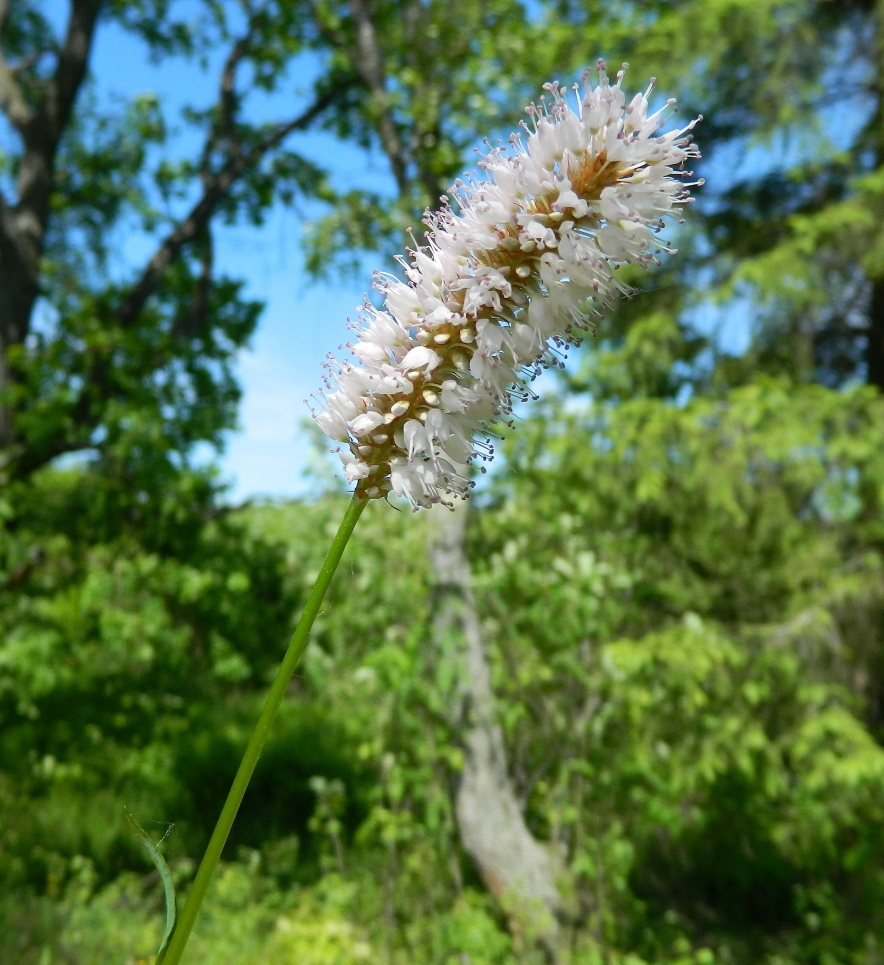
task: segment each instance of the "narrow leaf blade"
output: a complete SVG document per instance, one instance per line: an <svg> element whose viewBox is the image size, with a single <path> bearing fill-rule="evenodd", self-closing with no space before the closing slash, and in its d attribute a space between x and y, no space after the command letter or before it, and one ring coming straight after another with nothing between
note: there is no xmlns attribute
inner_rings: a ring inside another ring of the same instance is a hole
<svg viewBox="0 0 884 965"><path fill-rule="evenodd" d="M157 845L135 820L127 809L125 812L127 820L150 857L160 876L163 885L166 915L166 927L158 953L156 965L161 965L166 948L174 932L177 922L177 905L173 880L168 867Z"/></svg>

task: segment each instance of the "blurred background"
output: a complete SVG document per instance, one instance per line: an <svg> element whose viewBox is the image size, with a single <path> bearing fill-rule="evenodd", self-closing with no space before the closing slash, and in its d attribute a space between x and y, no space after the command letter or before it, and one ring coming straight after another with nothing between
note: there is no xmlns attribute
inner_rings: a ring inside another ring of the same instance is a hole
<svg viewBox="0 0 884 965"><path fill-rule="evenodd" d="M548 79L571 84L600 57L628 63L627 97L657 77L653 106L679 98L671 127L701 114L697 202L669 232L680 252L651 273L627 272L636 292L558 372L544 374L466 512L413 514L382 502L364 514L248 794L189 954L203 965L540 965L840 965L884 960L884 3L863 0L0 0L0 961L5 965L132 965L152 962L163 928L161 883L123 816L126 806L162 846L181 894L185 893L286 640L348 498L321 441L303 420L326 353L337 350L377 267L390 271L421 216L485 148L511 132Z"/></svg>

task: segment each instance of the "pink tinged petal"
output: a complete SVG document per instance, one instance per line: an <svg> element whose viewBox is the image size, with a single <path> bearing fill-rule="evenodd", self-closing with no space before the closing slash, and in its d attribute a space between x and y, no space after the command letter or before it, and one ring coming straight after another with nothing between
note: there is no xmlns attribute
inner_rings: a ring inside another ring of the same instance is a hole
<svg viewBox="0 0 884 965"><path fill-rule="evenodd" d="M415 314L420 310L419 302L412 288L397 280L385 286L383 290L385 295L386 306L399 322L405 325L413 324Z"/></svg>
<svg viewBox="0 0 884 965"><path fill-rule="evenodd" d="M477 398L475 393L471 390L459 385L453 380L445 380L441 386L441 405L447 412L464 412Z"/></svg>
<svg viewBox="0 0 884 965"><path fill-rule="evenodd" d="M554 210L561 212L568 211L571 216L578 219L583 217L587 214L589 207L586 201L581 198L572 190L568 189L560 192L558 197L552 206Z"/></svg>
<svg viewBox="0 0 884 965"><path fill-rule="evenodd" d="M643 126L645 121L648 104L643 94L637 93L626 109L626 115L624 128L627 133L631 133L640 130Z"/></svg>

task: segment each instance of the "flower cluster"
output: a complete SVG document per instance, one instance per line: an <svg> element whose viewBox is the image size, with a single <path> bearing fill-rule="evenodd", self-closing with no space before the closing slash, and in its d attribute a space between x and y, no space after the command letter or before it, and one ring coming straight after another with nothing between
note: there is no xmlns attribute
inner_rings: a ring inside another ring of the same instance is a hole
<svg viewBox="0 0 884 965"><path fill-rule="evenodd" d="M509 413L514 400L525 396L527 383L591 329L594 319L613 308L622 289L613 270L623 263L648 264L669 247L656 236L665 216L689 200L683 162L699 155L689 136L696 120L681 129L657 135L675 101L649 115L650 87L627 102L621 88L624 69L610 85L603 61L598 64L598 83L574 88L574 109L557 83L545 85L550 97L528 107L524 133L510 138L510 149L494 148L483 158L484 180L457 181L440 211L426 214L426 243L402 262L407 282L378 273L373 286L385 296L383 311L365 301L356 343L349 346L356 362L331 360L316 421L328 436L346 445L340 450L346 476L366 498L382 497L392 490L419 508L469 492L467 465L480 449L483 430Z"/></svg>

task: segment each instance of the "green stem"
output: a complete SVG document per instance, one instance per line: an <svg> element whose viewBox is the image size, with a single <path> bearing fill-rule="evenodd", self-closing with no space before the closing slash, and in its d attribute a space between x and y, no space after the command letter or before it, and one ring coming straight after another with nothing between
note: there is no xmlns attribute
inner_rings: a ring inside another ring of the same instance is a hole
<svg viewBox="0 0 884 965"><path fill-rule="evenodd" d="M322 602L352 532L367 503L366 498L358 492L353 496L317 577L280 667L274 680L210 840L171 940L164 953L159 956L156 965L178 965L203 901L239 807L264 746L291 679L306 646L309 634Z"/></svg>

